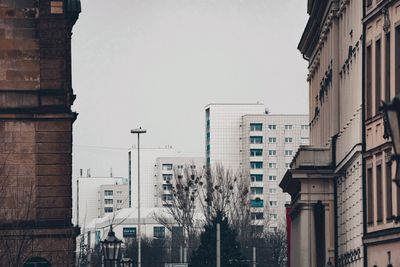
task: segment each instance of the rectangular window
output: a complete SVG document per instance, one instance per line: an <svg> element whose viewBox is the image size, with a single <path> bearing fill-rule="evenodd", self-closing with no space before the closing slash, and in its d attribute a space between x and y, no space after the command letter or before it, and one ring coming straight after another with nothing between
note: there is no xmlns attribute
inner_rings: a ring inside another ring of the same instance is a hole
<svg viewBox="0 0 400 267"><path fill-rule="evenodd" d="M276 194L277 190L276 188L270 188L269 191L270 194Z"/></svg>
<svg viewBox="0 0 400 267"><path fill-rule="evenodd" d="M276 150L269 150L269 156L275 156L276 154Z"/></svg>
<svg viewBox="0 0 400 267"><path fill-rule="evenodd" d="M276 163L269 163L268 166L269 168L274 169L277 167Z"/></svg>
<svg viewBox="0 0 400 267"><path fill-rule="evenodd" d="M272 125L268 125L268 129L271 130L276 130L276 125L270 124Z"/></svg>
<svg viewBox="0 0 400 267"><path fill-rule="evenodd" d="M269 176L269 181L276 181L276 176L272 175Z"/></svg>
<svg viewBox="0 0 400 267"><path fill-rule="evenodd" d="M251 174L251 181L254 182L262 182L263 180L263 175L261 174Z"/></svg>
<svg viewBox="0 0 400 267"><path fill-rule="evenodd" d="M262 156L263 152L262 154L263 150L261 149L250 149L250 156Z"/></svg>
<svg viewBox="0 0 400 267"><path fill-rule="evenodd" d="M398 95L400 92L400 25L396 27L395 35L396 33L395 42L395 72L394 74L395 78L395 95Z"/></svg>
<svg viewBox="0 0 400 267"><path fill-rule="evenodd" d="M172 184L163 184L163 190L171 190L172 188Z"/></svg>
<svg viewBox="0 0 400 267"><path fill-rule="evenodd" d="M263 142L263 137L261 136L251 136L250 139L250 143L253 144L262 144Z"/></svg>
<svg viewBox="0 0 400 267"><path fill-rule="evenodd" d="M165 237L165 227L161 226L154 226L153 229L153 237L161 239L164 239Z"/></svg>
<svg viewBox="0 0 400 267"><path fill-rule="evenodd" d="M382 183L382 166L380 165L379 164L376 168L376 174L377 192L377 200L376 198L377 204L377 222L381 223L383 220L383 195L382 188L383 190Z"/></svg>
<svg viewBox="0 0 400 267"><path fill-rule="evenodd" d="M293 126L294 125L285 125L285 130L292 130Z"/></svg>
<svg viewBox="0 0 400 267"><path fill-rule="evenodd" d="M285 137L285 143L292 143L293 142L293 138L289 137Z"/></svg>
<svg viewBox="0 0 400 267"><path fill-rule="evenodd" d="M250 165L251 169L262 169L263 167L263 162L250 162Z"/></svg>
<svg viewBox="0 0 400 267"><path fill-rule="evenodd" d="M285 163L285 168L290 168L290 163Z"/></svg>
<svg viewBox="0 0 400 267"><path fill-rule="evenodd" d="M129 237L136 238L136 227L124 227L123 230L123 237Z"/></svg>
<svg viewBox="0 0 400 267"><path fill-rule="evenodd" d="M374 201L373 194L373 177L372 168L368 168L367 171L367 214L368 224L373 224L374 220L374 216L373 212L374 210L373 205Z"/></svg>
<svg viewBox="0 0 400 267"><path fill-rule="evenodd" d="M368 119L372 117L372 94L373 96L372 87L372 51L371 46L370 44L367 48L366 53L366 75L365 79L366 79L366 106L366 118Z"/></svg>
<svg viewBox="0 0 400 267"><path fill-rule="evenodd" d="M285 156L292 156L293 152L292 150L285 150Z"/></svg>
<svg viewBox="0 0 400 267"><path fill-rule="evenodd" d="M105 190L104 193L105 196L113 196L113 190Z"/></svg>
<svg viewBox="0 0 400 267"><path fill-rule="evenodd" d="M262 131L262 123L251 123L250 126L250 130L253 131Z"/></svg>
<svg viewBox="0 0 400 267"><path fill-rule="evenodd" d="M277 207L277 201L269 201L270 208L271 207Z"/></svg>
<svg viewBox="0 0 400 267"><path fill-rule="evenodd" d="M257 208L264 207L263 200L262 200L258 198L255 199L250 201L250 206L253 207Z"/></svg>
<svg viewBox="0 0 400 267"><path fill-rule="evenodd" d="M163 175L163 180L167 182L171 181L173 177L173 175L171 174L163 174L162 177Z"/></svg>
<svg viewBox="0 0 400 267"><path fill-rule="evenodd" d="M162 164L162 169L165 170L172 170L173 166L172 164Z"/></svg>
<svg viewBox="0 0 400 267"><path fill-rule="evenodd" d="M104 210L105 213L112 213L113 211L113 207L105 207Z"/></svg>
<svg viewBox="0 0 400 267"><path fill-rule="evenodd" d="M276 143L276 138L274 137L270 137L269 139L269 143Z"/></svg>
<svg viewBox="0 0 400 267"><path fill-rule="evenodd" d="M113 199L104 199L104 203L107 205L112 205L113 203Z"/></svg>
<svg viewBox="0 0 400 267"><path fill-rule="evenodd" d="M309 138L307 137L301 137L301 141L300 139L301 144L305 145L303 144L309 144Z"/></svg>
<svg viewBox="0 0 400 267"><path fill-rule="evenodd" d="M163 202L164 201L168 201L172 200L172 195L170 194L163 194L162 197Z"/></svg>
<svg viewBox="0 0 400 267"><path fill-rule="evenodd" d="M271 219L276 220L277 218L277 214L270 214L271 218Z"/></svg>
<svg viewBox="0 0 400 267"><path fill-rule="evenodd" d="M392 166L391 161L388 161L386 164L386 216L387 220L391 220L392 218L393 213L392 206L392 172L391 168Z"/></svg>
<svg viewBox="0 0 400 267"><path fill-rule="evenodd" d="M251 194L255 195L256 194L263 194L263 187L251 187L250 190L251 188L250 192L251 190Z"/></svg>
<svg viewBox="0 0 400 267"><path fill-rule="evenodd" d="M301 125L301 129L304 130L308 130L309 128L309 126L307 125Z"/></svg>
<svg viewBox="0 0 400 267"><path fill-rule="evenodd" d="M263 220L264 218L264 214L261 212L252 212L251 215L252 220Z"/></svg>
<svg viewBox="0 0 400 267"><path fill-rule="evenodd" d="M391 36L389 31L386 35L385 48L385 89L384 87L385 93L385 102L389 102L391 100L390 97L390 91L391 85L390 87L391 73L390 67L391 55L391 46L390 41L391 43Z"/></svg>
<svg viewBox="0 0 400 267"><path fill-rule="evenodd" d="M381 39L380 39L376 41L375 46L375 114L379 114L379 108L381 104L381 83L382 79L381 64Z"/></svg>

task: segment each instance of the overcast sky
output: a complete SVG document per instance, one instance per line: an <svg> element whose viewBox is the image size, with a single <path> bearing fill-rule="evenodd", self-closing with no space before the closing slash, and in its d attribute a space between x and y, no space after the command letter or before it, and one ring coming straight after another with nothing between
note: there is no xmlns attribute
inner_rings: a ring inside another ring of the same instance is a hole
<svg viewBox="0 0 400 267"><path fill-rule="evenodd" d="M142 139L144 147L156 147L170 145L181 151L204 155L204 106L209 103L224 102L263 102L272 113L308 113L308 86L306 82L306 62L296 48L307 20L305 0L85 0L82 3L82 12L73 32L73 85L77 99L72 108L80 114L74 125L74 155L73 168L75 177L80 168L91 169L92 176L107 176L111 167L114 175L127 176L127 148L137 143L135 138L129 133L130 129L142 126L149 131Z"/></svg>

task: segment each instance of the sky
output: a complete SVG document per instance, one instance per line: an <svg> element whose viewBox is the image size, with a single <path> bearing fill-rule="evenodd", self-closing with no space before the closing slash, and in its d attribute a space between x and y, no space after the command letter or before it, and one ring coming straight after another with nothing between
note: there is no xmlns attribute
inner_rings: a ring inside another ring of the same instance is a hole
<svg viewBox="0 0 400 267"><path fill-rule="evenodd" d="M129 130L141 126L149 131L141 139L141 147L159 147L172 146L181 152L204 156L204 107L210 103L248 103L261 102L274 114L308 114L308 86L306 80L307 63L296 48L307 21L306 0L105 0L84 0L80 17L73 30L72 42L73 86L77 98L72 109L80 114L74 125L73 168L74 178L78 175L80 169L91 169L91 176L109 176L112 168L113 175L127 177L128 169L127 149L136 144L136 138Z"/></svg>

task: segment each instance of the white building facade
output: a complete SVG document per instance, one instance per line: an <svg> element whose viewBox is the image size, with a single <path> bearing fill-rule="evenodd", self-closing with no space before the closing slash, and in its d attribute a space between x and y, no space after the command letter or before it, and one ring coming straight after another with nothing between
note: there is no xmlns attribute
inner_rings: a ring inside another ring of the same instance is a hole
<svg viewBox="0 0 400 267"><path fill-rule="evenodd" d="M309 136L308 115L276 115L264 114L262 115L246 115L242 116L241 129L241 164L243 172L248 175L250 182L251 204L252 208L253 218L264 218L268 223L268 227L272 230L285 224L286 212L285 204L290 203L290 195L282 191L279 184L295 154L300 145L307 145L309 142Z"/></svg>

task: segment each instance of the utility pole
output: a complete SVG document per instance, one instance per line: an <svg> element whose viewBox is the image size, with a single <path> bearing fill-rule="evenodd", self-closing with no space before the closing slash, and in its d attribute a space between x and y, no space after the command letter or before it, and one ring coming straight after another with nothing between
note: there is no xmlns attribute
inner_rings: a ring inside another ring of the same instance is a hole
<svg viewBox="0 0 400 267"><path fill-rule="evenodd" d="M217 223L217 231L216 235L217 233L216 240L216 267L221 267L221 259L220 242L220 225L221 224Z"/></svg>

